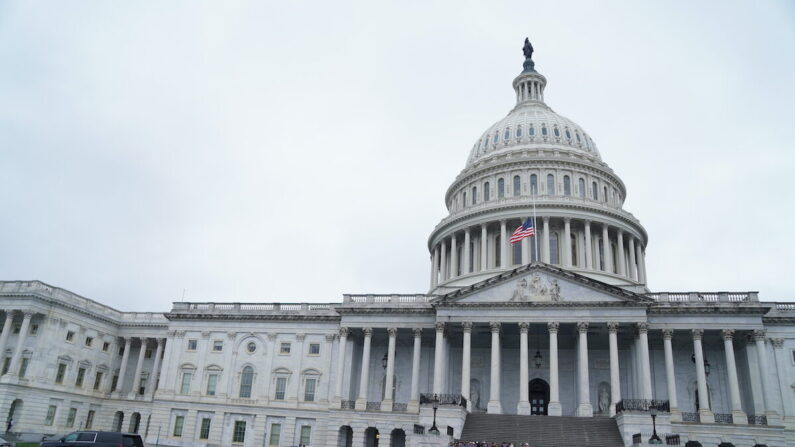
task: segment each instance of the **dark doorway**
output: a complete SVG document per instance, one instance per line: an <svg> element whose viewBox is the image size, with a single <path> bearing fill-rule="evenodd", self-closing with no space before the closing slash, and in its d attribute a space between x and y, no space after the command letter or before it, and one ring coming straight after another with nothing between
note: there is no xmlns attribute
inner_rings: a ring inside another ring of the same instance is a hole
<svg viewBox="0 0 795 447"><path fill-rule="evenodd" d="M406 439L405 430L395 428L391 433L390 440L390 447L406 447Z"/></svg>
<svg viewBox="0 0 795 447"><path fill-rule="evenodd" d="M548 383L542 379L537 378L529 381L529 400L531 407L531 415L547 415L550 391Z"/></svg>
<svg viewBox="0 0 795 447"><path fill-rule="evenodd" d="M365 430L364 438L365 436L365 447L379 447L380 434L378 430L374 427L370 427Z"/></svg>

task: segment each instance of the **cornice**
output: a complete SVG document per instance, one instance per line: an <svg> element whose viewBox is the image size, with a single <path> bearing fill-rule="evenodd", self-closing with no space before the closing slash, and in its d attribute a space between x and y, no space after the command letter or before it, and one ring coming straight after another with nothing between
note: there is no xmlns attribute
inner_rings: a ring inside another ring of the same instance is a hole
<svg viewBox="0 0 795 447"><path fill-rule="evenodd" d="M433 314L436 306L420 307L382 307L369 305L358 307L352 307L336 308L337 312L341 315L374 314L385 315L425 314Z"/></svg>
<svg viewBox="0 0 795 447"><path fill-rule="evenodd" d="M339 315L301 315L295 314L273 315L241 314L197 314L166 313L165 315L170 321L179 320L185 321L190 320L203 320L226 321L340 321Z"/></svg>
<svg viewBox="0 0 795 447"><path fill-rule="evenodd" d="M775 317L763 317L761 321L765 324L782 325L795 325L795 316L777 316Z"/></svg>
<svg viewBox="0 0 795 447"><path fill-rule="evenodd" d="M649 314L674 314L678 315L689 314L726 314L749 315L763 315L767 313L770 308L757 306L737 306L733 305L729 306L711 306L697 305L695 306L683 304L670 305L669 303L655 303L655 305L650 306L648 310Z"/></svg>
<svg viewBox="0 0 795 447"><path fill-rule="evenodd" d="M633 308L647 308L648 304L623 301L586 302L566 301L559 301L557 302L452 302L440 303L434 306L438 309L468 308L472 307L477 308L576 308L591 308L595 307L602 308L610 307Z"/></svg>

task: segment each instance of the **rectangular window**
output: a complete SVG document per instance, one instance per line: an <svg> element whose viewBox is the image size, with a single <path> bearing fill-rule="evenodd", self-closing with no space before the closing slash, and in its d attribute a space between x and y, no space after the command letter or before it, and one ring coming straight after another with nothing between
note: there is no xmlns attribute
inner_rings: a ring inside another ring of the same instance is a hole
<svg viewBox="0 0 795 447"><path fill-rule="evenodd" d="M144 395L146 390L147 379L149 379L147 377L143 377L140 379L138 393L140 395Z"/></svg>
<svg viewBox="0 0 795 447"><path fill-rule="evenodd" d="M213 345L212 350L215 352L221 352L223 349L223 341L219 340L215 340L214 342L213 340Z"/></svg>
<svg viewBox="0 0 795 447"><path fill-rule="evenodd" d="M281 424L271 424L271 428L269 440L269 446L279 446L280 440L280 436Z"/></svg>
<svg viewBox="0 0 795 447"><path fill-rule="evenodd" d="M288 342L282 342L280 345L280 354L290 354L291 350L291 344Z"/></svg>
<svg viewBox="0 0 795 447"><path fill-rule="evenodd" d="M244 443L245 441L246 421L235 421L232 442L235 443Z"/></svg>
<svg viewBox="0 0 795 447"><path fill-rule="evenodd" d="M67 428L73 428L76 417L77 409L75 408L70 408L67 416L66 425Z"/></svg>
<svg viewBox="0 0 795 447"><path fill-rule="evenodd" d="M192 372L183 372L182 380L181 384L180 393L183 394L188 394L190 390L190 384L192 376Z"/></svg>
<svg viewBox="0 0 795 447"><path fill-rule="evenodd" d="M195 351L197 348L197 340L195 339L189 339L188 342L187 350L190 351Z"/></svg>
<svg viewBox="0 0 795 447"><path fill-rule="evenodd" d="M86 369L81 367L78 370L77 376L75 384L76 387L82 387L85 375Z"/></svg>
<svg viewBox="0 0 795 447"><path fill-rule="evenodd" d="M285 400L285 393L287 381L287 377L278 377L276 380L275 400Z"/></svg>
<svg viewBox="0 0 795 447"><path fill-rule="evenodd" d="M300 438L300 444L304 445L308 445L311 444L311 426L306 425L302 425L301 427Z"/></svg>
<svg viewBox="0 0 795 447"><path fill-rule="evenodd" d="M115 391L117 387L118 383L118 376L117 374L113 376L112 381L111 388L111 392Z"/></svg>
<svg viewBox="0 0 795 447"><path fill-rule="evenodd" d="M5 357L3 363L2 371L2 375L3 375L7 374L10 366L11 357Z"/></svg>
<svg viewBox="0 0 795 447"><path fill-rule="evenodd" d="M309 348L309 355L319 355L320 353L320 344L318 343L310 343Z"/></svg>
<svg viewBox="0 0 795 447"><path fill-rule="evenodd" d="M74 332L72 331L68 331L66 335L66 341L68 342L72 342L74 337Z"/></svg>
<svg viewBox="0 0 795 447"><path fill-rule="evenodd" d="M90 347L92 346L93 342L93 337L86 337L85 342L85 346Z"/></svg>
<svg viewBox="0 0 795 447"><path fill-rule="evenodd" d="M36 335L38 331L39 325L37 324L32 324L30 327L29 334L32 335Z"/></svg>
<svg viewBox="0 0 795 447"><path fill-rule="evenodd" d="M175 417L173 433L174 438L175 437L180 437L182 436L184 421L184 416L179 415Z"/></svg>
<svg viewBox="0 0 795 447"><path fill-rule="evenodd" d="M203 418L201 421L199 437L199 439L209 439L209 434L210 430L211 420L210 418Z"/></svg>
<svg viewBox="0 0 795 447"><path fill-rule="evenodd" d="M218 375L216 374L211 374L208 376L207 389L206 394L209 396L214 396L216 393L216 388L218 379Z"/></svg>
<svg viewBox="0 0 795 447"><path fill-rule="evenodd" d="M93 389L95 390L99 390L102 380L103 376L103 372L97 372L95 376L95 379Z"/></svg>
<svg viewBox="0 0 795 447"><path fill-rule="evenodd" d="M64 379L65 374L67 365L63 363L59 363L55 379L55 383L60 384L62 384Z"/></svg>
<svg viewBox="0 0 795 447"><path fill-rule="evenodd" d="M102 350L103 352L107 352L109 350L110 344L109 342L103 342Z"/></svg>
<svg viewBox="0 0 795 447"><path fill-rule="evenodd" d="M28 358L23 357L21 360L20 368L19 370L19 374L18 374L20 378L24 378L26 373L26 372L29 362L30 359Z"/></svg>
<svg viewBox="0 0 795 447"><path fill-rule="evenodd" d="M316 378L308 378L306 379L304 400L308 402L313 402L315 398Z"/></svg>
<svg viewBox="0 0 795 447"><path fill-rule="evenodd" d="M55 405L50 405L48 408L45 418L44 425L48 426L52 426L53 424L57 408Z"/></svg>
<svg viewBox="0 0 795 447"><path fill-rule="evenodd" d="M146 349L145 352L145 357L146 359L150 359L152 356L152 350L150 349Z"/></svg>
<svg viewBox="0 0 795 447"><path fill-rule="evenodd" d="M93 421L95 414L95 410L89 410L87 414L86 420L85 423L85 429L91 429L93 425Z"/></svg>

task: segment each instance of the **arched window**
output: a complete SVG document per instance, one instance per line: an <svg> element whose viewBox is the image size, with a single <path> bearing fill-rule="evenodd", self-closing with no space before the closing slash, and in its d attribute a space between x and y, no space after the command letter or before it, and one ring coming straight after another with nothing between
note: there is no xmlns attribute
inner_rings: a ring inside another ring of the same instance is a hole
<svg viewBox="0 0 795 447"><path fill-rule="evenodd" d="M579 188L579 197L581 198L585 198L586 191L585 190L585 180L582 178L580 178L578 182Z"/></svg>
<svg viewBox="0 0 795 447"><path fill-rule="evenodd" d="M571 262L572 266L577 267L578 265L578 256L577 243L577 239L575 234L571 233L570 235L571 257Z"/></svg>
<svg viewBox="0 0 795 447"><path fill-rule="evenodd" d="M490 184L489 182L485 182L484 187L484 201L489 201L490 199Z"/></svg>
<svg viewBox="0 0 795 447"><path fill-rule="evenodd" d="M553 264L559 264L559 239L557 233L552 233L550 236L550 262Z"/></svg>
<svg viewBox="0 0 795 447"><path fill-rule="evenodd" d="M532 174L530 177L530 185L531 195L537 195L538 193L538 185L537 178L536 174Z"/></svg>
<svg viewBox="0 0 795 447"><path fill-rule="evenodd" d="M567 128L565 131L566 138L570 140L571 138L571 134L569 130Z"/></svg>
<svg viewBox="0 0 795 447"><path fill-rule="evenodd" d="M517 175L513 177L513 196L519 196L521 193L521 181L520 177Z"/></svg>
<svg viewBox="0 0 795 447"><path fill-rule="evenodd" d="M465 207L467 203L467 194L465 190L462 194L462 199L463 197L462 203L463 201L463 206Z"/></svg>
<svg viewBox="0 0 795 447"><path fill-rule="evenodd" d="M251 398L252 383L253 384L254 371L251 366L247 366L243 368L241 375L239 395L240 398Z"/></svg>
<svg viewBox="0 0 795 447"><path fill-rule="evenodd" d="M552 174L548 174L547 179L547 194L550 195L555 195L555 182L554 175Z"/></svg>
<svg viewBox="0 0 795 447"><path fill-rule="evenodd" d="M520 124L518 127L517 125L516 136L518 138L520 138L522 135L522 128Z"/></svg>
<svg viewBox="0 0 795 447"><path fill-rule="evenodd" d="M486 135L483 141L484 143L484 145L487 149L488 145L490 136L488 135Z"/></svg>
<svg viewBox="0 0 795 447"><path fill-rule="evenodd" d="M495 145L498 141L499 137L499 134L496 130L495 133L493 140L493 142Z"/></svg>
<svg viewBox="0 0 795 447"><path fill-rule="evenodd" d="M598 183L594 182L592 184L592 199L598 201L598 189L597 184Z"/></svg>
<svg viewBox="0 0 795 447"><path fill-rule="evenodd" d="M547 136L548 134L547 127L546 129L545 125L542 125L542 129L541 130L542 136Z"/></svg>
<svg viewBox="0 0 795 447"><path fill-rule="evenodd" d="M578 143L581 143L581 139L579 133L577 132L575 132L576 139Z"/></svg>
<svg viewBox="0 0 795 447"><path fill-rule="evenodd" d="M569 196L571 196L571 183L569 175L565 175L564 178L564 195Z"/></svg>
<svg viewBox="0 0 795 447"><path fill-rule="evenodd" d="M476 187L472 187L472 191L471 198L472 205L475 205L477 202L477 187L475 186Z"/></svg>
<svg viewBox="0 0 795 447"><path fill-rule="evenodd" d="M509 140L510 138L510 129L508 128L506 128L503 136L505 141Z"/></svg>
<svg viewBox="0 0 795 447"><path fill-rule="evenodd" d="M608 200L607 194L608 196L607 187L605 187L607 186L603 187L603 199L602 199L606 204Z"/></svg>
<svg viewBox="0 0 795 447"><path fill-rule="evenodd" d="M495 244L494 251L495 255L494 262L495 268L499 268L501 265L501 235L496 235L494 241L494 246Z"/></svg>
<svg viewBox="0 0 795 447"><path fill-rule="evenodd" d="M528 130L528 134L531 136L534 136L535 134L535 130L533 126L531 125Z"/></svg>
<svg viewBox="0 0 795 447"><path fill-rule="evenodd" d="M499 178L498 181L498 198L500 199L504 198L505 194L505 183L503 178Z"/></svg>
<svg viewBox="0 0 795 447"><path fill-rule="evenodd" d="M558 128L554 126L553 131L555 137L560 137L560 132Z"/></svg>

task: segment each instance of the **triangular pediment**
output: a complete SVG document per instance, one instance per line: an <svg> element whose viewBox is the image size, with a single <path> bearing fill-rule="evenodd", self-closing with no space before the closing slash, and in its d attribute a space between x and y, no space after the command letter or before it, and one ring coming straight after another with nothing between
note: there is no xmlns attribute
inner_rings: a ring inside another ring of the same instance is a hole
<svg viewBox="0 0 795 447"><path fill-rule="evenodd" d="M551 265L540 263L533 263L493 277L439 297L437 302L462 304L471 303L577 303L594 303L617 302L644 303L652 301L647 298L629 291Z"/></svg>

